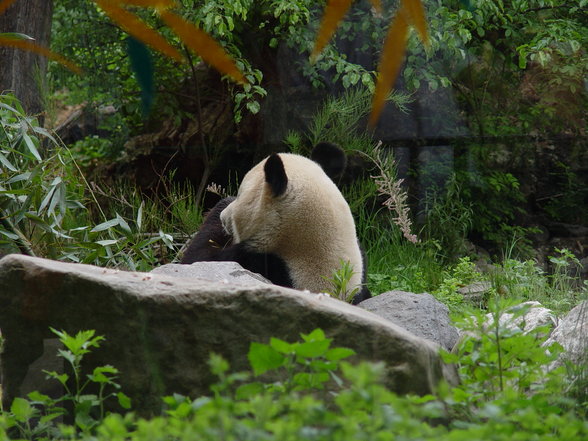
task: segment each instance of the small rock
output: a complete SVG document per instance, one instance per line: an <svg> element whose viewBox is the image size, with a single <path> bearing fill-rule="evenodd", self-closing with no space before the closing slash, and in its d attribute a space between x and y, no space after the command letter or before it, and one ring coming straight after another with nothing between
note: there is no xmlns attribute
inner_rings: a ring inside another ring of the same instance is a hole
<svg viewBox="0 0 588 441"><path fill-rule="evenodd" d="M398 325L417 336L431 340L449 350L453 348L459 337L457 329L451 325L448 307L437 300L431 295L427 293L416 294L402 291L389 291L361 302L358 306L374 313Z"/></svg>
<svg viewBox="0 0 588 441"><path fill-rule="evenodd" d="M463 295L466 301L471 304L478 305L484 302L485 299L492 286L491 282L485 281L478 281L480 282L475 282L463 287L458 289L457 292Z"/></svg>
<svg viewBox="0 0 588 441"><path fill-rule="evenodd" d="M551 327L556 327L558 320L551 310L543 307L539 302L533 301L527 301L508 309L513 312L505 312L499 317L500 325L510 329L518 328L522 329L524 333L528 333L540 327L548 325ZM516 316L514 308L519 309L525 307L529 307L528 311L525 314ZM492 314L487 314L486 317L487 326L491 326L493 323L493 318Z"/></svg>

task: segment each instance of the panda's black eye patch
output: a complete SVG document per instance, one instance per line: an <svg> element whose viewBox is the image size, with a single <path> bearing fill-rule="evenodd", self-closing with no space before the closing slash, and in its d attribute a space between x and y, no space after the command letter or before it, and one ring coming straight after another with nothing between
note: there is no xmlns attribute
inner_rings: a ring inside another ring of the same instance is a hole
<svg viewBox="0 0 588 441"><path fill-rule="evenodd" d="M281 195L286 191L288 180L283 163L279 155L275 153L269 156L264 166L265 180L269 185L275 198L276 197Z"/></svg>

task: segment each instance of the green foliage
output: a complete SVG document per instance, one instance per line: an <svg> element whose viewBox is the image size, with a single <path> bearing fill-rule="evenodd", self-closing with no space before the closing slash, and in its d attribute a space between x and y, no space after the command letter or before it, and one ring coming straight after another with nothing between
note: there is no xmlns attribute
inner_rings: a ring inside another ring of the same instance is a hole
<svg viewBox="0 0 588 441"><path fill-rule="evenodd" d="M538 301L546 307L558 313L564 313L568 311L582 299L588 292L588 285L582 285L580 278L578 277L579 261L575 255L568 250L555 248L557 255L548 257L552 267L551 271L547 273L532 260L520 261L508 257L489 274L495 292L506 294L513 299Z"/></svg>
<svg viewBox="0 0 588 441"><path fill-rule="evenodd" d="M114 440L209 440L228 439L251 440L356 440L393 439L444 441L490 439L498 441L523 440L552 440L574 441L588 437L588 423L569 411L572 401L559 400L562 384L561 370L547 372L544 368L556 356L558 349L554 345L547 351L541 345L544 338L536 334L523 334L519 328L508 328L494 319L507 310L519 318L524 310L499 302L490 304L490 320L481 313L462 322L468 337L460 343L455 354L445 354L449 361L459 364L463 382L456 388L441 385L438 397L398 396L382 385L386 366L382 363L361 363L354 365L344 360L354 354L352 350L331 346L332 341L319 328L302 337L302 341L290 343L273 337L268 344L252 343L248 355L255 379L248 372L231 373L229 364L219 355L211 355L210 369L218 378L209 395L193 399L176 394L164 398L164 414L145 419L130 413L101 415L97 424L83 426L83 419L76 418L73 426L36 419L44 406L35 407L31 401L19 398L0 417L0 435L7 439L6 432L11 428L22 428L18 435L27 439ZM90 330L73 337L60 332L61 339L68 344L68 357L74 359L100 341ZM44 424L53 430L35 431ZM34 392L32 399L45 399Z"/></svg>
<svg viewBox="0 0 588 441"><path fill-rule="evenodd" d="M3 412L1 423L3 429L14 429L22 438L30 440L45 439L57 439L61 437L62 430L57 420L67 415L69 407L74 410L72 415L75 429L85 434L92 433L105 417L104 402L115 397L123 409L130 409L130 399L120 391L120 386L116 381L118 370L111 366L96 367L86 378L82 378L82 363L84 356L90 352L91 348L98 348L103 337L94 335L94 331L80 331L74 337L63 331L52 330L66 348L58 350L58 356L65 360L73 373L73 381L67 373L59 374L54 371L45 371L47 378L58 381L64 387L65 395L55 399L35 391L28 394L28 399L18 397L13 400L9 411ZM87 393L90 386L97 388L98 393ZM107 388L114 390L106 394Z"/></svg>
<svg viewBox="0 0 588 441"><path fill-rule="evenodd" d="M463 107L467 110L470 129L478 135L503 135L527 133L555 134L567 129L580 134L585 124L584 112L587 96L582 84L588 65L587 53L581 49L588 44L588 35L582 13L587 5L585 0L518 0L506 3L492 0L480 0L469 7L463 2L438 0L426 4L428 15L427 19L430 29L430 48L424 49L414 34L409 40L407 61L404 76L408 85L416 90L426 84L431 90L452 85Z"/></svg>
<svg viewBox="0 0 588 441"><path fill-rule="evenodd" d="M570 165L558 162L550 173L553 177L555 181L551 192L552 196L548 196L546 204L542 207L549 216L551 218L558 221L569 223L584 225L588 224L588 210L581 208L588 197L588 187L583 183L578 174L573 172ZM574 158L570 158L570 163L574 162Z"/></svg>
<svg viewBox="0 0 588 441"><path fill-rule="evenodd" d="M307 137L309 146L315 146L318 142L327 140L339 144L348 154L357 151L371 154L375 143L371 134L361 125L369 113L371 105L371 92L365 87L358 86L349 89L340 95L327 98L314 115L309 125ZM388 101L396 106L401 112L407 112L407 105L413 100L409 95L395 91L389 95Z"/></svg>
<svg viewBox="0 0 588 441"><path fill-rule="evenodd" d="M425 220L423 228L424 236L438 245L440 257L448 262L452 262L460 256L464 255L466 251L466 239L473 226L474 211L471 202L463 201L461 186L453 175L446 184L443 191L430 190L425 198Z"/></svg>
<svg viewBox="0 0 588 441"><path fill-rule="evenodd" d="M0 95L0 247L6 251L42 256L54 259L143 270L149 270L157 260L153 246L158 243L171 250L175 249L171 236L156 228L159 233L154 235L144 233L143 203L136 200L131 217L124 218L116 212L109 220L79 169L70 151L60 147L52 136L39 126L35 119L25 116L17 100L12 95ZM94 225L88 208L94 208L102 219L98 225ZM179 216L184 216L181 204L174 208ZM52 142L51 149L42 146L43 142ZM194 208L188 204L183 209Z"/></svg>
<svg viewBox="0 0 588 441"><path fill-rule="evenodd" d="M339 299L347 302L351 302L356 293L359 291L359 286L351 289L348 285L355 272L353 267L350 262L341 260L339 269L334 272L331 278L324 278L331 283L332 288L330 294Z"/></svg>
<svg viewBox="0 0 588 441"><path fill-rule="evenodd" d="M449 307L451 311L460 310L464 305L464 295L458 292L459 289L472 283L483 280L482 274L476 269L476 265L472 262L469 257L464 257L459 259L456 265L447 270L443 270L443 279L438 288L431 293L435 298Z"/></svg>
<svg viewBox="0 0 588 441"><path fill-rule="evenodd" d="M179 4L180 14L215 38L233 58L249 82L246 86L225 85L233 98L235 121L240 122L245 112L258 114L263 98L267 95L263 71L257 66L265 64L268 54L277 58L279 48L303 55L299 66L293 66L309 80L313 87L322 87L325 83L325 72L336 71L334 82L340 82L345 89L360 85L373 89L374 83L373 72L352 61L333 46L329 46L316 63L312 64L306 59L314 44L316 29L322 9L309 0L284 1L268 0L259 1L243 0L235 1L217 0L198 2L194 0L182 0ZM131 71L126 45L127 35L115 27L92 1L76 2L69 0L58 0L54 11L52 47L92 73L91 77L75 77L60 66L53 66L52 73L56 89L68 88L72 93L72 99L77 102L84 101L111 104L116 104L125 119L127 127L141 127L140 101L131 97L139 95L140 91ZM200 58L196 56L186 66L178 66L159 54L153 54L155 90L159 90L154 107L158 109L158 114L173 117L186 95L184 91L187 77L193 82L189 87L200 88L194 75ZM345 40L370 31L383 36L384 22L380 17L372 17L364 11L355 10L355 21L345 24ZM142 19L155 28L161 28L157 15L147 11L139 11ZM177 36L165 35L169 41L179 43ZM108 87L117 83L117 88Z"/></svg>
<svg viewBox="0 0 588 441"><path fill-rule="evenodd" d="M563 378L563 368L552 372L545 368L558 357L562 349L557 342L546 348L542 346L548 335L547 327L539 327L530 332L525 332L521 324L516 324L530 309L530 305L520 305L495 297L488 302L488 315L480 311L463 316L458 326L465 332L461 342L453 353L444 355L445 361L458 364L462 383L452 395L459 405L467 406L469 410L483 407L484 403L497 399L524 400L530 393L537 402L550 398L561 390Z"/></svg>

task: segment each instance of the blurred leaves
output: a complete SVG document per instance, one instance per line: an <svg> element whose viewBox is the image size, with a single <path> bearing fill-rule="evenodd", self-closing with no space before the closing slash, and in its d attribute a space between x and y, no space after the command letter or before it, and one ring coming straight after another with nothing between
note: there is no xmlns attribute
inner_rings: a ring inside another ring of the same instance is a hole
<svg viewBox="0 0 588 441"><path fill-rule="evenodd" d="M47 48L34 42L34 39L24 34L16 33L0 33L0 46L16 48L36 53L43 56L60 63L76 73L81 74L81 70L78 66L59 55L51 51ZM1 6L0 8L0 14L1 12Z"/></svg>
<svg viewBox="0 0 588 441"><path fill-rule="evenodd" d="M420 0L402 0L399 10L390 25L381 55L377 82L372 105L372 110L369 120L369 125L373 127L378 119L388 95L399 72L405 54L408 35L408 26L411 25L415 27L424 43L428 46L428 35L423 5ZM351 5L351 0L328 0L311 58L314 61L332 36ZM373 0L371 2L377 12L381 9L380 2Z"/></svg>

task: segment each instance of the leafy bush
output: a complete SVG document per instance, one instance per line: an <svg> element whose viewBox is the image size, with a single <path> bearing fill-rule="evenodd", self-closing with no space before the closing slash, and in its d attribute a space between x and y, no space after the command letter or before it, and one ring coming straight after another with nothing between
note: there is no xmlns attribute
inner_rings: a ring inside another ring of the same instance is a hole
<svg viewBox="0 0 588 441"><path fill-rule="evenodd" d="M438 397L397 396L382 385L384 363L361 363L354 365L344 360L354 354L350 349L331 347L332 341L319 329L302 336L302 341L290 343L273 337L268 344L252 343L248 355L254 373L230 373L229 363L214 354L210 360L211 370L218 378L209 395L193 399L179 395L164 397L164 414L147 419L140 418L131 413L106 415L96 424L80 425L77 417L73 426L45 421L52 429L37 434L48 439L95 440L187 440L191 439L288 440L357 440L391 439L453 441L457 440L490 439L500 441L521 440L577 440L588 436L588 422L574 415L571 401L559 400L562 379L560 371L547 372L542 368L557 354L553 346L547 353L537 336L502 327L497 320L489 323L481 315L469 321L465 328L474 334L461 343L455 355L445 354L449 361L460 363L463 383L455 388L441 386ZM26 406L27 400L16 399L13 410L0 415L0 430L6 439L6 431L16 427L15 410L21 424L34 430L41 425L28 419L36 410ZM74 338L67 336L71 348L62 354L71 357L88 349L100 338L84 331ZM507 305L491 304L492 316L500 314ZM32 431L20 434L33 440ZM129 401L122 395L122 405Z"/></svg>
<svg viewBox="0 0 588 441"><path fill-rule="evenodd" d="M588 294L588 285L582 282L577 273L580 261L567 249L555 249L557 255L548 257L552 267L551 272L547 273L532 260L523 261L507 258L489 274L495 292L507 294L509 298L521 300L533 300L541 302L544 306L553 310L557 313L564 313L568 311Z"/></svg>
<svg viewBox="0 0 588 441"><path fill-rule="evenodd" d="M159 242L172 251L175 247L170 236L159 229L158 235L145 234L144 226L143 205L140 201L133 207L132 217L124 218L117 213L109 219L96 199L96 195L85 180L69 150L62 148L48 132L39 126L35 119L24 114L17 100L11 95L0 95L0 248L7 252L18 252L61 260L146 270L151 269L157 259L153 245ZM103 220L95 226L88 209L94 209ZM44 141L51 145L43 146Z"/></svg>
<svg viewBox="0 0 588 441"><path fill-rule="evenodd" d="M476 265L467 257L459 259L457 264L450 268L443 271L443 279L438 288L432 293L435 298L446 305L452 310L458 310L464 306L464 295L458 292L459 289L472 283L483 280L484 276L476 269Z"/></svg>
<svg viewBox="0 0 588 441"><path fill-rule="evenodd" d="M58 398L53 398L35 391L28 394L28 399L20 398L14 398L9 411L3 412L0 424L4 430L14 429L20 436L26 439L59 439L62 435L61 430L56 423L58 419L68 414L68 408L73 409L74 433L76 429L84 433L90 433L101 423L105 416L104 402L110 398L117 398L120 405L125 409L130 409L130 399L123 393L119 391L120 387L115 381L119 370L111 366L96 367L86 378L82 378L81 366L84 356L93 348L98 348L103 337L94 335L94 331L81 331L72 336L63 331L59 331L52 329L66 349L60 349L57 355L66 361L73 374L73 379L67 374L60 374L54 371L44 371L49 379L57 380L64 388L65 395ZM99 389L97 394L88 393L87 388L91 383ZM107 388L115 389L112 393L105 393Z"/></svg>

